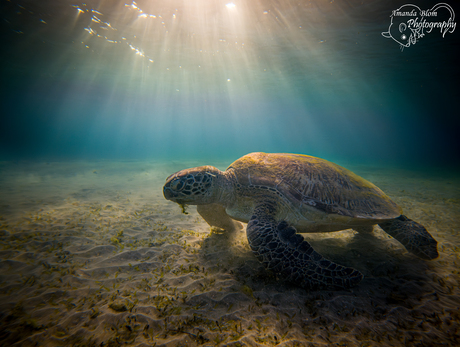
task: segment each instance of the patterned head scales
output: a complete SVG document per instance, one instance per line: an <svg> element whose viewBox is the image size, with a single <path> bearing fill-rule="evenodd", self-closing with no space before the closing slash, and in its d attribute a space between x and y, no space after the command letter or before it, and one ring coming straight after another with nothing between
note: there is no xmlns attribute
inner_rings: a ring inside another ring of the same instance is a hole
<svg viewBox="0 0 460 347"><path fill-rule="evenodd" d="M196 205L210 203L212 199L215 188L215 182L220 173L220 171L211 166L203 166L194 168L182 170L168 177L163 189L164 197L167 199L180 204L191 204Z"/></svg>

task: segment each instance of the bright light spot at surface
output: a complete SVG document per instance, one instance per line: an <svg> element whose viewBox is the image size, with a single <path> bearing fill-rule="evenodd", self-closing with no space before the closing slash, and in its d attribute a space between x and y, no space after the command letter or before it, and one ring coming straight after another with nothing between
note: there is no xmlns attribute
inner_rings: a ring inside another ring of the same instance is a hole
<svg viewBox="0 0 460 347"><path fill-rule="evenodd" d="M225 7L230 8L234 8L237 6L233 3L229 3L225 5L227 6Z"/></svg>

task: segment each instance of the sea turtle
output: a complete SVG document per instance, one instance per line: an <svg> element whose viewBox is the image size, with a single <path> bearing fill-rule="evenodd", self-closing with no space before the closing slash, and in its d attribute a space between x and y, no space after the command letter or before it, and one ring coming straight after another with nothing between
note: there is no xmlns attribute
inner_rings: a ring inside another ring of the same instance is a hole
<svg viewBox="0 0 460 347"><path fill-rule="evenodd" d="M303 237L296 233L329 232L352 228L358 231L370 230L375 223L404 245L407 250L424 259L438 258L437 242L422 225L404 216L400 207L376 186L346 169L331 162L311 156L296 154L251 153L238 159L223 172L212 166L203 166L180 171L168 177L163 189L164 197L183 206L184 204L197 205L197 210L209 225L229 230L241 225L238 221L247 223L247 237L252 251L265 267L273 271L288 281L308 289L315 289L323 287L347 288L358 284L364 276L357 270L333 263L317 253Z"/></svg>

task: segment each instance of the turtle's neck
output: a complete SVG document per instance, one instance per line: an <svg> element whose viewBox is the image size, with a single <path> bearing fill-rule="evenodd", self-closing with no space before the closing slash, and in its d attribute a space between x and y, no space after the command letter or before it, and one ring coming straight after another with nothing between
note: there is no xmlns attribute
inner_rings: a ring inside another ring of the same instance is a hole
<svg viewBox="0 0 460 347"><path fill-rule="evenodd" d="M226 170L219 175L219 179L218 186L220 186L220 192L217 198L217 203L221 204L222 206L227 207L233 203L235 198L234 195L234 183L236 180L235 173L234 175L233 170Z"/></svg>

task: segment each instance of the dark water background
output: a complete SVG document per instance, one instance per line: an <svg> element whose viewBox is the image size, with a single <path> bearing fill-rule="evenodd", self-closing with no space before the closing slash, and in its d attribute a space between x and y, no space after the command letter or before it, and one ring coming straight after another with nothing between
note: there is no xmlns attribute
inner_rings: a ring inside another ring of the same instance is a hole
<svg viewBox="0 0 460 347"><path fill-rule="evenodd" d="M128 1L1 1L1 113L0 160L36 159L41 160L95 159L144 159L227 158L231 160L252 151L304 153L342 162L415 166L429 169L432 165L455 166L459 161L459 56L460 28L444 37L436 30L402 51L397 43L380 35L390 24L390 14L407 1L234 1L235 8L225 6L231 1L138 1L134 4ZM429 9L440 1L412 1L422 9ZM455 13L460 14L458 2L450 1Z"/></svg>

